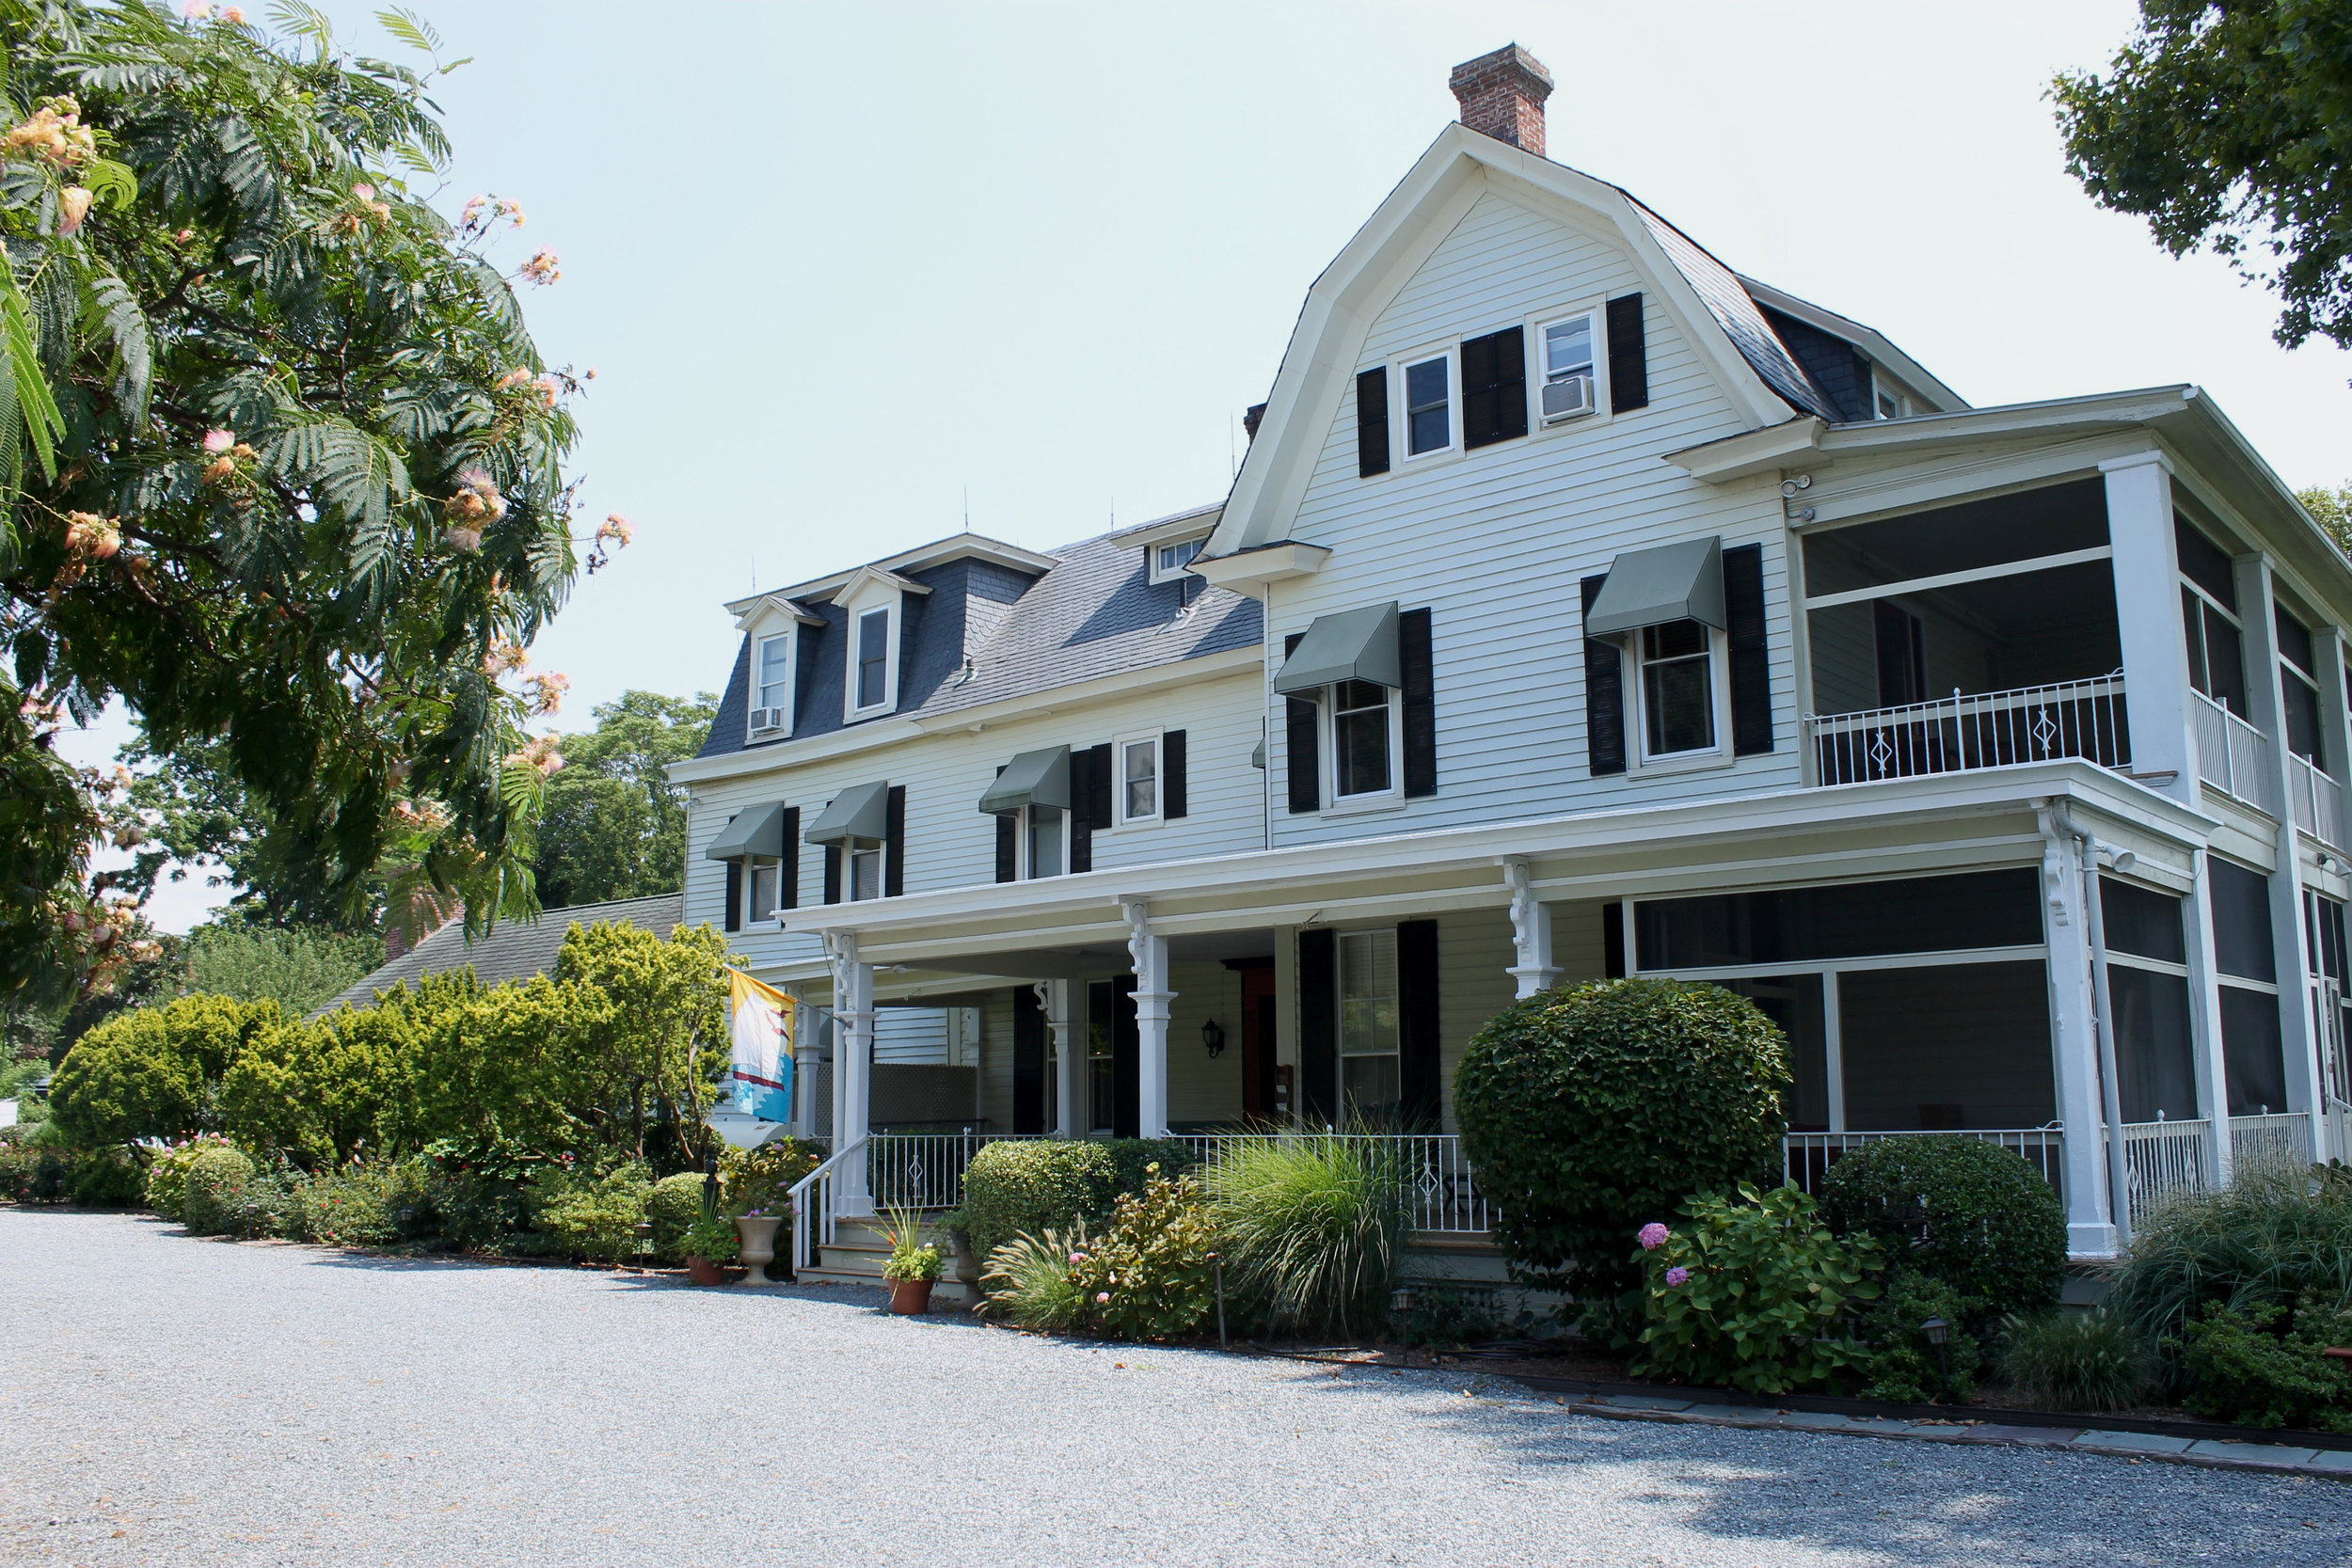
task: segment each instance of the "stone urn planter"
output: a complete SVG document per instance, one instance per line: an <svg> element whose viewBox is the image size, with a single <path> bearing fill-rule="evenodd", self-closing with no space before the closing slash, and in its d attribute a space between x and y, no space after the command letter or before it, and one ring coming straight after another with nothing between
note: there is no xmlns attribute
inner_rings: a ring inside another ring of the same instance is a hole
<svg viewBox="0 0 2352 1568"><path fill-rule="evenodd" d="M747 1268L746 1275L739 1283L755 1286L763 1286L777 1283L766 1275L764 1267L775 1258L775 1237L783 1220L783 1216L748 1213L737 1217L736 1224L740 1239L739 1259Z"/></svg>
<svg viewBox="0 0 2352 1568"><path fill-rule="evenodd" d="M889 1311L898 1315L921 1315L929 1313L935 1279L895 1279L889 1281L890 1296Z"/></svg>

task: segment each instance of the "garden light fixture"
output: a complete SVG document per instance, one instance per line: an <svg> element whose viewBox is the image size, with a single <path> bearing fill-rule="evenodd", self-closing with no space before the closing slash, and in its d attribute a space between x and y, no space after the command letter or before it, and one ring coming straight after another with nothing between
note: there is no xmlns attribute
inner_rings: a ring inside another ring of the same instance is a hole
<svg viewBox="0 0 2352 1568"><path fill-rule="evenodd" d="M1920 1323L1920 1333L1937 1350L1940 1372L1946 1384L1949 1382L1948 1364L1947 1345L1950 1325L1948 1322L1939 1317L1931 1317Z"/></svg>
<svg viewBox="0 0 2352 1568"><path fill-rule="evenodd" d="M1204 1022L1201 1027L1201 1038L1209 1055L1213 1058L1218 1057L1225 1048L1226 1040L1224 1029L1213 1018Z"/></svg>

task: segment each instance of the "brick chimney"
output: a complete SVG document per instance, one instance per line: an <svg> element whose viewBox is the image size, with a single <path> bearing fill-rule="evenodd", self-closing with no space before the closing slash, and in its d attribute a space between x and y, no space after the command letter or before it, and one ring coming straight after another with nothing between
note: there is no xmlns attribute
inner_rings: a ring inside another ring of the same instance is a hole
<svg viewBox="0 0 2352 1568"><path fill-rule="evenodd" d="M1467 127L1542 157L1546 149L1544 103L1553 89L1553 81L1545 67L1517 43L1455 66L1449 83L1460 104L1460 121Z"/></svg>

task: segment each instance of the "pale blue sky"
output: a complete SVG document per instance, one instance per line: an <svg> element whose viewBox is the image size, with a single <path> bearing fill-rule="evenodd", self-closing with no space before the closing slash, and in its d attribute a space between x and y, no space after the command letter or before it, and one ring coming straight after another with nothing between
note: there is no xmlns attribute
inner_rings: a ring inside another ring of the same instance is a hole
<svg viewBox="0 0 2352 1568"><path fill-rule="evenodd" d="M2135 15L2129 0L1947 7L1685 0L1672 8L1523 3L1071 5L625 5L420 4L467 65L438 92L458 152L445 205L485 191L521 199L530 221L505 250L557 249L564 278L525 301L547 357L598 371L576 462L590 519L617 509L638 523L638 543L578 593L533 657L573 679L564 722L633 686L677 693L722 685L737 642L722 600L832 570L958 530L967 486L975 530L1041 548L1222 497L1242 409L1265 396L1306 287L1456 110L1445 83L1453 64L1516 40L1550 68L1549 155L1632 191L1736 268L1878 327L1977 404L2198 381L2295 484L2343 480L2352 356L2324 345L2287 355L2268 338L2276 304L2209 259L2169 260L2137 221L2096 211L2066 172L2043 89L2054 70L2105 61ZM326 6L360 53L393 51L366 6ZM166 895L158 917L182 929L215 897L193 883Z"/></svg>

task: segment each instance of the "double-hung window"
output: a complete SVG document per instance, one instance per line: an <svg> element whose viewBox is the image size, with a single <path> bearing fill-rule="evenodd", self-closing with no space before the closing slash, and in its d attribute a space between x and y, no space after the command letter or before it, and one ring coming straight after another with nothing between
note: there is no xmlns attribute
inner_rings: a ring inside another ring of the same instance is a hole
<svg viewBox="0 0 2352 1568"><path fill-rule="evenodd" d="M1161 735L1154 733L1149 736L1121 738L1115 746L1118 772L1116 782L1118 818L1120 827L1158 821L1162 816L1161 783Z"/></svg>
<svg viewBox="0 0 2352 1568"><path fill-rule="evenodd" d="M1597 337L1596 314L1587 312L1542 324L1537 327L1543 383L1539 396L1542 423L1552 425L1597 412L1599 398L1595 347Z"/></svg>
<svg viewBox="0 0 2352 1568"><path fill-rule="evenodd" d="M789 730L792 725L794 662L796 629L758 639L755 656L755 681L750 729L753 734Z"/></svg>
<svg viewBox="0 0 2352 1568"><path fill-rule="evenodd" d="M863 901L882 897L884 846L872 841L852 839L845 842L847 896L850 901Z"/></svg>
<svg viewBox="0 0 2352 1568"><path fill-rule="evenodd" d="M855 631L852 709L861 713L889 705L889 646L892 613L887 607L864 611L858 616Z"/></svg>
<svg viewBox="0 0 2352 1568"><path fill-rule="evenodd" d="M1406 363L1403 370L1406 459L1451 450L1455 445L1454 379L1451 352Z"/></svg>
<svg viewBox="0 0 2352 1568"><path fill-rule="evenodd" d="M2280 671L2280 686L2288 750L2324 770L2321 714L2314 641L2311 630L2282 607L2274 606Z"/></svg>
<svg viewBox="0 0 2352 1568"><path fill-rule="evenodd" d="M1329 687L1332 769L1330 797L1339 804L1390 795L1396 791L1398 721L1393 709L1396 694L1388 687L1370 681L1350 678Z"/></svg>
<svg viewBox="0 0 2352 1568"><path fill-rule="evenodd" d="M1343 1095L1349 1119L1379 1123L1392 1122L1401 1103L1400 1025L1397 937L1393 928L1342 933L1338 936L1339 1034Z"/></svg>
<svg viewBox="0 0 2352 1568"><path fill-rule="evenodd" d="M1069 869L1070 812L1059 807L1032 804L1022 809L1020 826L1022 840L1023 876L1026 879L1058 877Z"/></svg>
<svg viewBox="0 0 2352 1568"><path fill-rule="evenodd" d="M751 923L764 922L774 918L778 905L780 864L774 861L751 860L747 865L745 919Z"/></svg>
<svg viewBox="0 0 2352 1568"><path fill-rule="evenodd" d="M1713 752L1719 750L1714 632L1697 620L1683 620L1640 628L1636 641L1639 700L1645 761Z"/></svg>
<svg viewBox="0 0 2352 1568"><path fill-rule="evenodd" d="M2180 564L2183 622L2192 686L2201 693L2241 718L2249 717L2246 688L2241 619L2238 612L2232 558L2197 530L2176 518L2176 546Z"/></svg>

